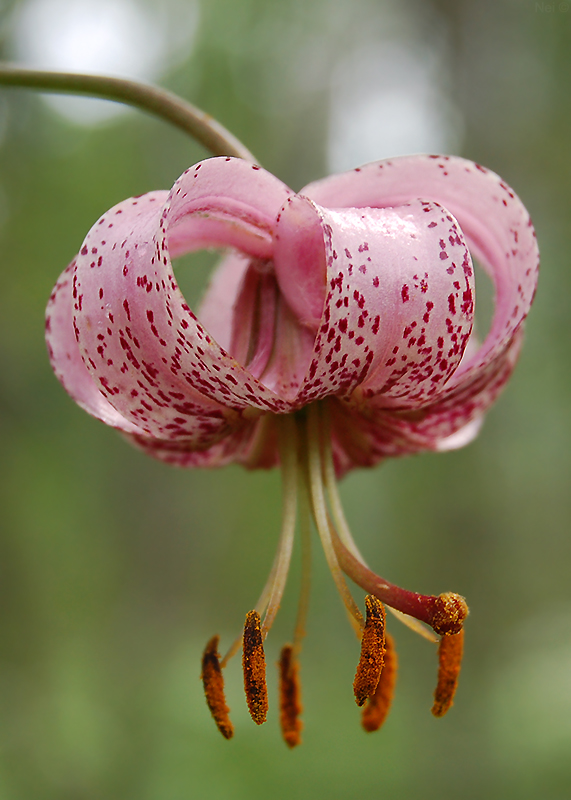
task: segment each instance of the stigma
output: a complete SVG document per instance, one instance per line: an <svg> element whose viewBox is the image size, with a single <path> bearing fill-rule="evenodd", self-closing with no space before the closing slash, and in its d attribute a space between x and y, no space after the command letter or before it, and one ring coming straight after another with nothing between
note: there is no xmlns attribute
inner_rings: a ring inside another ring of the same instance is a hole
<svg viewBox="0 0 571 800"><path fill-rule="evenodd" d="M355 702L361 709L361 724L366 733L378 730L386 719L393 700L397 675L397 656L393 637L387 630L386 610L411 629L438 647L438 673L432 713L436 717L444 716L452 705L458 682L463 651L464 623L469 611L465 599L456 593L446 592L436 595L423 595L398 587L373 572L367 565L354 542L339 499L331 439L328 400L311 405L294 415L275 416L272 420L278 435L283 492L282 523L277 552L266 584L254 608L246 614L243 634L234 641L222 659L218 652L219 636L211 637L204 651L202 661L202 679L207 705L221 734L229 740L235 734L225 696L223 670L241 648L246 702L252 720L259 726L267 720L268 695L264 644L274 621L284 593L297 528L301 536L302 572L297 618L292 641L281 648L278 667L280 725L284 742L292 749L302 741L300 659L309 602L312 527L316 529L336 587L360 646L353 686ZM366 592L363 615L346 582L347 577Z"/></svg>

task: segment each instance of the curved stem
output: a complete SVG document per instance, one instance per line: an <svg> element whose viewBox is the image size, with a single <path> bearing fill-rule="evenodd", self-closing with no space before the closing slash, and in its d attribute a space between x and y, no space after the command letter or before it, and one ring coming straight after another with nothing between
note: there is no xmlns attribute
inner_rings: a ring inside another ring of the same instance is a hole
<svg viewBox="0 0 571 800"><path fill-rule="evenodd" d="M234 156L253 162L257 161L247 148L223 126L209 115L171 92L150 85L127 79L105 76L29 69L6 63L0 65L0 84L14 87L29 88L42 92L81 94L110 100L130 105L159 117L181 129L199 142L214 155Z"/></svg>

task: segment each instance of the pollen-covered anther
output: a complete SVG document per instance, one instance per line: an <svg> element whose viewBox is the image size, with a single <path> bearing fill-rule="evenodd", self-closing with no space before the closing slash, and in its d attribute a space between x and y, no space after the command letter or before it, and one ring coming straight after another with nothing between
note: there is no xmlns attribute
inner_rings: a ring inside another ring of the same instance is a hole
<svg viewBox="0 0 571 800"><path fill-rule="evenodd" d="M385 612L383 604L373 595L367 595L365 599L366 611L366 621L362 637L360 659L357 668L353 686L355 699L358 706L362 706L368 698L375 694L384 665L385 641Z"/></svg>
<svg viewBox="0 0 571 800"><path fill-rule="evenodd" d="M254 722L259 725L265 722L268 709L266 674L266 667L260 616L257 611L249 611L246 616L243 637L243 664L244 686L247 703L250 714Z"/></svg>
<svg viewBox="0 0 571 800"><path fill-rule="evenodd" d="M232 738L234 729L229 717L229 709L226 703L224 691L224 681L220 664L220 657L218 651L219 636L213 636L207 644L202 657L202 669L201 676L207 703L213 718L219 730L226 739Z"/></svg>
<svg viewBox="0 0 571 800"><path fill-rule="evenodd" d="M283 739L291 749L301 743L301 732L303 725L300 716L302 711L298 661L295 657L292 645L285 645L281 651L279 665L280 723Z"/></svg>
<svg viewBox="0 0 571 800"><path fill-rule="evenodd" d="M369 698L363 709L361 724L365 731L374 732L380 728L388 715L394 694L397 675L398 661L393 639L390 634L386 633L385 640L384 664L375 693Z"/></svg>
<svg viewBox="0 0 571 800"><path fill-rule="evenodd" d="M439 647L439 660L438 681L434 696L434 703L432 707L432 712L435 717L443 717L452 705L458 682L463 652L464 631L460 629L459 633L444 635L441 640Z"/></svg>
<svg viewBox="0 0 571 800"><path fill-rule="evenodd" d="M469 613L469 609L464 597L455 593L447 592L439 595L435 601L434 609L430 623L434 631L439 635L458 634L462 629L463 624Z"/></svg>

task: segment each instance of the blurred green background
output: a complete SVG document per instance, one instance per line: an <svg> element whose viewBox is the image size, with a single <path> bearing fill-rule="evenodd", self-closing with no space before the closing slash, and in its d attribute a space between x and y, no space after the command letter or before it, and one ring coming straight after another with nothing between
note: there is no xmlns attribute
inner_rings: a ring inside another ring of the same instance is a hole
<svg viewBox="0 0 571 800"><path fill-rule="evenodd" d="M571 797L571 491L570 364L571 10L569 4L506 0L135 0L32 0L0 4L2 57L21 62L135 75L169 87L222 120L273 172L295 189L330 172L406 151L451 151L478 161L500 173L520 194L536 224L544 265L519 367L476 442L464 451L411 458L350 475L341 485L347 514L368 562L393 581L424 592L460 591L470 602L466 658L456 705L443 721L429 714L436 673L434 649L395 624L401 668L394 707L384 729L370 736L361 731L351 688L358 649L319 550L315 549L312 603L303 660L304 744L290 753L278 734L273 663L293 628L298 570L296 562L282 611L267 643L271 706L268 724L258 729L247 717L237 661L225 673L236 737L223 741L208 715L198 678L201 647L215 631L229 644L264 583L279 529L280 490L278 473L247 473L237 468L185 474L147 459L74 405L51 374L43 339L43 311L53 284L100 213L127 196L170 186L185 168L206 155L198 146L156 119L87 101L58 106L31 92L0 90L0 800L233 800L271 798L517 799L560 800ZM180 279L192 299L200 290L192 267Z"/></svg>

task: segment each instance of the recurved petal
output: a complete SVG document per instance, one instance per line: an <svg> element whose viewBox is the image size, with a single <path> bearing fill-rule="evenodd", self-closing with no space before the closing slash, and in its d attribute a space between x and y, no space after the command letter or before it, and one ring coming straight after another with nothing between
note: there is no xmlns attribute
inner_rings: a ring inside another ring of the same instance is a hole
<svg viewBox="0 0 571 800"><path fill-rule="evenodd" d="M496 305L492 326L483 344L473 356L465 360L447 385L447 392L466 380L470 386L476 372L485 374L496 358L503 358L515 333L528 312L535 292L539 259L535 235L528 212L513 191L498 176L482 167L464 159L444 156L411 156L367 165L350 173L334 176L309 185L302 192L320 204L345 207L383 207L398 206L414 197L424 197L440 203L451 211L458 221L471 250L491 276L496 290ZM491 374L497 373L496 366L491 366Z"/></svg>
<svg viewBox="0 0 571 800"><path fill-rule="evenodd" d="M272 236L275 220L280 208L292 192L288 187L267 171L242 159L220 157L205 160L189 168L175 183L170 193L168 217L168 241L170 254L173 258L182 253L210 246L235 248L254 257L269 259L272 255Z"/></svg>
<svg viewBox="0 0 571 800"><path fill-rule="evenodd" d="M152 438L192 441L195 448L205 448L229 431L240 426L242 411L255 416L264 410L278 411L287 406L222 349L196 318L186 303L174 279L169 252L170 208L163 193L154 193L126 201L111 209L90 231L77 258L76 281L78 304L75 315L80 350L87 367L104 396L125 417L141 428Z"/></svg>
<svg viewBox="0 0 571 800"><path fill-rule="evenodd" d="M85 365L79 349L74 328L73 309L80 304L75 279L75 262L72 262L58 280L48 303L46 314L46 341L51 363L56 375L68 393L83 409L96 418L128 435L134 441L141 440L150 453L158 453L168 449L173 443L164 438L154 438L141 426L134 423L120 413L106 398ZM207 444L216 441L232 429L219 409L205 408L197 409L196 418L190 421L186 434L177 445L180 451L189 451L204 443L204 426L207 421L209 434ZM172 399L175 410L179 403ZM165 459L176 463L176 459Z"/></svg>
<svg viewBox="0 0 571 800"><path fill-rule="evenodd" d="M450 390L445 389L433 403L414 410L393 410L378 405L375 398L365 405L350 401L332 403L332 425L334 432L334 448L337 472L341 474L356 466L371 466L386 458L412 454L428 450L439 451L463 447L477 435L485 412L494 402L513 370L520 350L523 332L521 327L515 334L504 354Z"/></svg>
<svg viewBox="0 0 571 800"><path fill-rule="evenodd" d="M274 235L274 268L281 293L299 321L310 330L316 332L323 314L328 274L326 259L325 232L322 211L302 196L296 196L288 199L277 218Z"/></svg>
<svg viewBox="0 0 571 800"><path fill-rule="evenodd" d="M309 402L330 394L347 397L362 384L368 397L383 393L383 404L413 407L432 396L458 366L471 330L473 313L472 286L472 269L467 248L455 220L444 208L427 201L414 201L396 208L330 209L320 208L302 196L289 199L281 213L276 229L275 264L278 281L292 307L301 308L307 288L299 264L300 237L303 251L321 255L327 283L323 287L322 311L308 374L298 397L298 402ZM310 289L317 298L317 288L314 283Z"/></svg>
<svg viewBox="0 0 571 800"><path fill-rule="evenodd" d="M390 243L395 251L392 261L385 259L378 269L383 294L381 310L381 328L386 327L386 345L353 398L357 403L359 396L369 401L374 397L377 406L404 409L418 407L438 395L461 363L472 330L474 310L474 279L471 258L459 225L449 211L436 203L420 200L393 210L402 213L408 208L408 213L404 219L410 228L410 240L404 256L401 243Z"/></svg>
<svg viewBox="0 0 571 800"><path fill-rule="evenodd" d="M57 378L71 397L86 411L106 424L128 433L143 433L142 429L122 416L102 395L86 367L80 354L73 326L73 306L72 287L76 262L72 262L60 276L49 299L46 311L46 341L51 364Z"/></svg>
<svg viewBox="0 0 571 800"><path fill-rule="evenodd" d="M431 440L430 449L439 450L454 449L467 443L476 435L485 412L495 401L512 373L518 358L523 338L523 330L521 326L511 338L506 348L487 364L479 368L475 367L461 376L459 380L450 383L434 403L420 410L416 418L402 419L415 434Z"/></svg>
<svg viewBox="0 0 571 800"><path fill-rule="evenodd" d="M167 282L159 267L151 271L160 262L153 236L160 222L166 192L142 195L125 202L107 212L90 231L77 258L74 280L74 325L81 355L100 392L121 415L141 429L147 437L162 439L183 439L197 447L206 446L228 429L229 421L222 406L209 400L191 387L164 381L171 367L165 353L176 360L176 334L165 341L154 322L154 309L168 316L165 300Z"/></svg>

